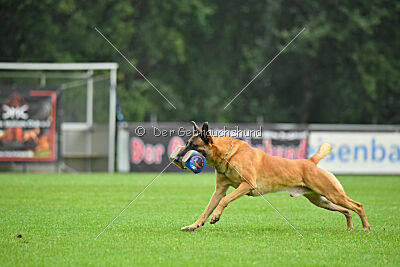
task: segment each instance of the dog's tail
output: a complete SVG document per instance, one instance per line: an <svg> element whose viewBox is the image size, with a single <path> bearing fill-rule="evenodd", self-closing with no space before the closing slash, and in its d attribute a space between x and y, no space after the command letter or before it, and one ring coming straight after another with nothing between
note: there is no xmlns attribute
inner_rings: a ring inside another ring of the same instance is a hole
<svg viewBox="0 0 400 267"><path fill-rule="evenodd" d="M330 153L332 149L332 146L328 143L322 143L317 152L310 158L308 159L310 160L314 163L317 164L319 161Z"/></svg>

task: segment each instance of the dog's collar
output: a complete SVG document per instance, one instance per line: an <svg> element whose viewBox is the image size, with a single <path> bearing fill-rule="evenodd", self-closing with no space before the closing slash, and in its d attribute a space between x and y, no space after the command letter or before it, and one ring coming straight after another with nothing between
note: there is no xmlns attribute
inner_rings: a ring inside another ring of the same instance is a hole
<svg viewBox="0 0 400 267"><path fill-rule="evenodd" d="M226 159L228 155L229 155L233 148L234 143L232 140L231 146L229 151L225 153L222 159L218 165L217 164L218 169Z"/></svg>

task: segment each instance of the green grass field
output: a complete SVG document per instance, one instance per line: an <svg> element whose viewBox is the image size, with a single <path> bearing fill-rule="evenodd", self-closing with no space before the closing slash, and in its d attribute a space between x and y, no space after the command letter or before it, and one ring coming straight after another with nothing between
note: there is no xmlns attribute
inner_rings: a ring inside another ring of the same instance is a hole
<svg viewBox="0 0 400 267"><path fill-rule="evenodd" d="M348 195L355 200L363 203L372 228L371 232L362 232L360 218L353 212L355 231L345 231L346 224L344 215L315 207L302 197L290 198L288 192L265 195L305 235L304 240L292 229L260 198L244 197L230 204L225 210L219 222L214 225L207 224L194 232L181 232L179 228L194 222L206 206L214 188L214 174L163 174L99 239L93 240L101 230L155 175L151 173L141 174L25 174L1 173L0 178L0 265L157 265L182 266L192 265L211 266L248 265L282 265L400 265L400 176L338 176ZM16 236L22 233L22 239Z"/></svg>

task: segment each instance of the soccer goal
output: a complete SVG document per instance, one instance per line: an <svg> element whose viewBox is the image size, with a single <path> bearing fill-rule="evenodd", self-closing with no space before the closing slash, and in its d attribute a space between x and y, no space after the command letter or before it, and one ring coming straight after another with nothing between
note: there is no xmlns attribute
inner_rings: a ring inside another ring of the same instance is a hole
<svg viewBox="0 0 400 267"><path fill-rule="evenodd" d="M109 173L114 173L115 149L116 112L117 95L116 91L117 85L117 74L118 64L110 62L104 63L5 63L0 63L0 85L12 85L12 89L24 85L36 85L40 88L46 88L57 87L62 93L62 105L61 112L62 116L60 149L62 153L61 159L63 164L72 170L95 171L101 171L106 166ZM35 134L33 130L29 132L22 128L21 142ZM16 160L9 162L15 164ZM28 163L24 162L24 166Z"/></svg>

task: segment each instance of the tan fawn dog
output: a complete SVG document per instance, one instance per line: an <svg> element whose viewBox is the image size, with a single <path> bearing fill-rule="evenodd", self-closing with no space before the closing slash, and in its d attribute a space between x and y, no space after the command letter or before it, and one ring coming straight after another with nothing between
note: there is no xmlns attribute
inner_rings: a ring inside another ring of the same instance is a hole
<svg viewBox="0 0 400 267"><path fill-rule="evenodd" d="M196 222L180 229L184 231L192 231L203 225L211 214L210 224L214 224L219 220L224 209L229 203L244 195L258 196L257 191L263 194L282 191L288 191L292 197L303 195L312 203L317 206L328 210L337 211L345 215L347 222L347 230L353 229L351 209L360 216L363 226L362 230L371 230L362 204L350 199L345 193L342 186L333 174L316 166L320 160L330 153L331 147L328 143L323 143L315 154L311 158L293 160L269 155L258 149L252 147L245 142L229 137L211 135L208 128L208 123L204 123L201 132L197 125L193 122L195 133L189 140L184 148L172 160L183 169L182 157L190 150L195 150L201 153L206 157L207 163L215 168L216 178L216 187L209 203ZM227 195L227 190L231 186L236 189ZM255 191L253 186L257 188Z"/></svg>

